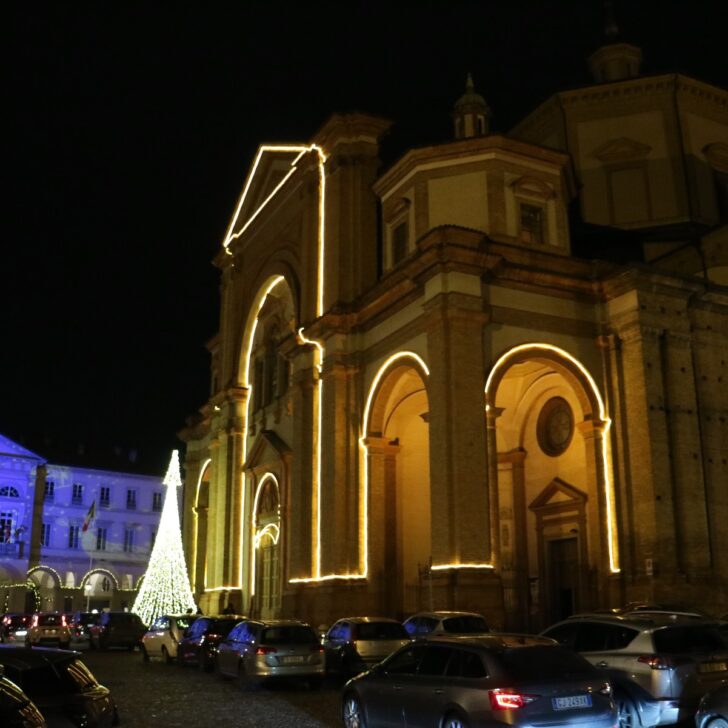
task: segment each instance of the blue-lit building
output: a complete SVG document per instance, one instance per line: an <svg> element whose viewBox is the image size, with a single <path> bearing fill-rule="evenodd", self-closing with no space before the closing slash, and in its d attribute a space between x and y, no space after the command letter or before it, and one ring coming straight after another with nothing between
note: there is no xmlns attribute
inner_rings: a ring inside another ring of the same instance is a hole
<svg viewBox="0 0 728 728"><path fill-rule="evenodd" d="M161 477L80 466L55 464L0 434L0 611L64 610L109 607L116 610L131 606L140 580L145 572L162 510L163 490Z"/></svg>

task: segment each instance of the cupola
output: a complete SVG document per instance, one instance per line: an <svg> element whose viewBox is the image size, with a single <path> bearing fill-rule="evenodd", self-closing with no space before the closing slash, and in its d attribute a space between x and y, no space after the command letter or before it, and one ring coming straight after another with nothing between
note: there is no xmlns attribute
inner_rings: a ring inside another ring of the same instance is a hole
<svg viewBox="0 0 728 728"><path fill-rule="evenodd" d="M600 83L615 82L637 77L639 75L642 58L642 52L640 48L621 40L621 34L614 15L613 5L610 0L605 0L605 26L604 31L605 43L588 58L589 67L595 82Z"/></svg>
<svg viewBox="0 0 728 728"><path fill-rule="evenodd" d="M455 104L453 114L455 139L464 139L485 136L489 133L489 123L491 112L483 97L475 91L472 75L468 72L465 92Z"/></svg>

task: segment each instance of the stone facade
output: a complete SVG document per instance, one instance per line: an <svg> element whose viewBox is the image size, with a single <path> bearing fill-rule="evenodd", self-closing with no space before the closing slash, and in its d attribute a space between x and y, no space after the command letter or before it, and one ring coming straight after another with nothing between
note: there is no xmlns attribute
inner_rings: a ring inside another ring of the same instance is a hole
<svg viewBox="0 0 728 728"><path fill-rule="evenodd" d="M460 124L457 141L410 151L380 176L377 143L388 122L362 114L334 115L308 144L260 147L215 263L222 273L220 333L211 341L212 396L181 434L187 444L184 537L193 587L204 612L215 612L231 601L239 612L303 617L323 624L349 613L404 615L425 607L483 611L495 626L534 630L572 612L634 601L683 602L718 611L728 599L728 463L728 295L719 245L700 241L725 239L720 177L701 187L702 154L718 159L728 134L727 92L682 77L620 78L619 49L594 58L611 64L606 83L568 95L573 113L555 113L566 98L554 97L506 137ZM568 211L574 201L589 222L606 225L604 241L590 258L575 255ZM648 263L610 262L612 246L628 226L643 236ZM676 147L676 126L652 118L677 96L680 120L702 109L691 143ZM636 177L617 182L623 162L650 183L647 206L625 192ZM715 264L692 269L675 263L689 246L715 257ZM589 145L574 146L587 121L593 124ZM605 195L606 178L618 196Z"/></svg>

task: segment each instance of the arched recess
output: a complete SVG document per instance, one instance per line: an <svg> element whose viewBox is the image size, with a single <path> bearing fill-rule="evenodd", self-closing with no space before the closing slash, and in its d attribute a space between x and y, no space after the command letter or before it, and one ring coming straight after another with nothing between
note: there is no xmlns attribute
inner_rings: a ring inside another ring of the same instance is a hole
<svg viewBox="0 0 728 728"><path fill-rule="evenodd" d="M206 584L207 551L208 529L208 515L210 491L210 484L212 471L210 458L203 463L198 480L193 508L194 518L194 525L191 581L195 594L199 595L204 591Z"/></svg>
<svg viewBox="0 0 728 728"><path fill-rule="evenodd" d="M119 588L119 581L115 574L108 569L99 567L90 569L83 577L81 581L81 587L86 604L90 610L94 609L99 610L114 606L114 598Z"/></svg>
<svg viewBox="0 0 728 728"><path fill-rule="evenodd" d="M423 606L423 573L428 568L431 557L431 528L429 446L429 401L426 383L429 372L423 360L413 352L402 352L388 359L379 370L371 386L365 410L362 444L365 449L366 465L364 469L368 506L366 520L368 527L368 572L373 588L379 591L381 608L385 613L398 614L414 611Z"/></svg>
<svg viewBox="0 0 728 728"><path fill-rule="evenodd" d="M255 598L255 614L262 619L271 619L280 615L282 583L281 574L281 503L279 483L275 475L266 472L257 485L253 502L253 545L251 591Z"/></svg>
<svg viewBox="0 0 728 728"><path fill-rule="evenodd" d="M38 590L37 597L40 603L40 611L55 611L61 608L62 599L61 590L61 578L58 572L50 566L40 565L29 570L27 574L28 579L37 585ZM34 609L30 611L36 611L36 607Z"/></svg>
<svg viewBox="0 0 728 728"><path fill-rule="evenodd" d="M498 539L495 556L503 581L505 606L514 626L528 625L530 630L578 611L594 608L608 598L608 577L619 571L613 490L607 433L611 424L598 388L587 368L568 352L548 344L535 343L516 346L499 358L486 382L486 409L491 482L498 482Z"/></svg>

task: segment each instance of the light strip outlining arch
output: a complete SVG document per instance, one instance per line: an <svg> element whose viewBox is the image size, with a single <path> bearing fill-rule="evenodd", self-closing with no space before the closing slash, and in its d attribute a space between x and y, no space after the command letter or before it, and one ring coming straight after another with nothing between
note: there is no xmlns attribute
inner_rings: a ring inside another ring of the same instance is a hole
<svg viewBox="0 0 728 728"><path fill-rule="evenodd" d="M195 491L194 506L193 510L194 518L194 529L192 565L192 577L191 581L194 586L197 579L197 564L199 525L199 518L197 510L199 503L199 492L203 477L207 468L212 462L211 458L207 458L203 463L199 473L198 479ZM203 589L206 589L206 567L203 575ZM206 562L206 554L205 556L205 564Z"/></svg>
<svg viewBox="0 0 728 728"><path fill-rule="evenodd" d="M255 560L255 551L258 547L261 539L267 534L273 539L274 544L277 544L280 536L280 527L278 524L268 523L259 533L257 530L257 510L259 497L263 487L268 481L272 481L275 485L278 496L277 514L278 522L280 524L280 509L281 505L280 486L278 480L273 473L268 472L263 475L258 484L253 500L251 524L252 542L250 568L250 583L249 585L251 597L255 594L256 567Z"/></svg>
<svg viewBox="0 0 728 728"><path fill-rule="evenodd" d="M493 406L490 400L493 395L492 386L494 379L510 365L509 361L519 354L526 353L537 357L539 352L548 352L564 359L576 367L587 383L598 405L600 419L604 424L604 431L601 438L602 452L602 465L605 491L610 573L620 573L615 525L614 500L613 484L610 476L608 444L608 435L612 422L606 413L605 405L595 381L590 373L583 364L565 350L550 344L542 343L531 343L518 345L508 350L498 359L488 375L485 388L486 410Z"/></svg>

